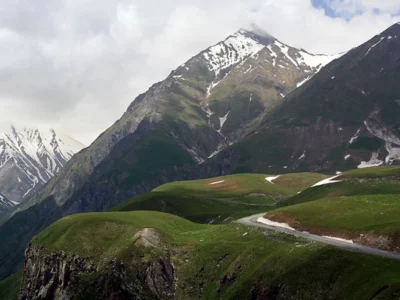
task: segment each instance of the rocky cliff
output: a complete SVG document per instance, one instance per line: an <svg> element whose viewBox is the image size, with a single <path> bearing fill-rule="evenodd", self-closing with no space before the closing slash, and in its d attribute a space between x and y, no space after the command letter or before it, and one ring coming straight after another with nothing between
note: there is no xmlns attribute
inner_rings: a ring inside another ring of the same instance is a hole
<svg viewBox="0 0 400 300"><path fill-rule="evenodd" d="M93 263L90 259L62 251L51 251L32 243L27 246L25 253L25 262L23 279L20 292L19 299L134 299L138 300L145 299L174 299L174 269L168 258L161 257L145 263L135 265L135 268L127 266L116 258L102 265Z"/></svg>

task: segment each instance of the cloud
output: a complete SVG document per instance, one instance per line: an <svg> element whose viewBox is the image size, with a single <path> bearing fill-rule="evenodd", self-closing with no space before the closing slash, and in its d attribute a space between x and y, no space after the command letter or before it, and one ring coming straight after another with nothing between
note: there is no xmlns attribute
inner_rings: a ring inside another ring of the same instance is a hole
<svg viewBox="0 0 400 300"><path fill-rule="evenodd" d="M381 13L387 13L393 15L400 13L400 2L396 0L387 0L383 1L369 0L326 0L326 3L339 13L346 13L354 14L358 13L361 14L365 12L372 12L377 11Z"/></svg>
<svg viewBox="0 0 400 300"><path fill-rule="evenodd" d="M151 0L65 0L61 1L41 0L34 1L14 0L3 0L0 9L0 103L2 120L23 125L49 126L88 143L118 119L138 94L143 92L152 84L165 78L173 69L207 47L218 42L242 27L255 23L282 41L312 52L331 53L345 51L365 41L400 19L393 15L400 10L399 1L343 0L326 0L328 5L341 17L333 18L326 15L324 10L315 8L308 0L194 0L190 1L180 0L161 1Z"/></svg>

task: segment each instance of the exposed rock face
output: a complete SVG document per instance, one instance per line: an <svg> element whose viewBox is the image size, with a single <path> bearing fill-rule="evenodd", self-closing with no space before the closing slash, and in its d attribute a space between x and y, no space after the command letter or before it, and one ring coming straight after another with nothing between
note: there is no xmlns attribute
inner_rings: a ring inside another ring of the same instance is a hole
<svg viewBox="0 0 400 300"><path fill-rule="evenodd" d="M23 279L20 292L19 299L76 299L134 299L138 300L147 299L175 299L174 276L174 269L168 258L160 258L148 263L140 264L138 268L127 267L120 261L113 259L104 266L95 265L87 258L64 252L54 252L50 254L43 248L29 243L25 253L26 258Z"/></svg>
<svg viewBox="0 0 400 300"><path fill-rule="evenodd" d="M153 293L155 295L160 299L174 299L174 269L169 260L163 259L158 259L149 266L146 271L146 281L147 285Z"/></svg>
<svg viewBox="0 0 400 300"><path fill-rule="evenodd" d="M79 274L96 272L96 266L92 264L85 259L74 255L69 255L63 252L57 253L47 254L43 248L29 244L25 252L26 261L25 259L24 275L21 287L20 295L19 299L70 299L68 289L77 284L77 277Z"/></svg>

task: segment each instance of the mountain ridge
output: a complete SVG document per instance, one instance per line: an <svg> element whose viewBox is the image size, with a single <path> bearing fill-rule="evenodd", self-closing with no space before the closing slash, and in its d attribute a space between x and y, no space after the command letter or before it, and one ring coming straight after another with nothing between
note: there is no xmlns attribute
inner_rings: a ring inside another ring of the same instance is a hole
<svg viewBox="0 0 400 300"><path fill-rule="evenodd" d="M53 129L43 130L28 128L17 128L16 126L10 125L7 130L3 130L0 134L0 180L1 184L0 191L9 199L17 202L21 202L27 197L35 192L56 174L75 153L81 150L84 146L75 140L67 136L57 134Z"/></svg>

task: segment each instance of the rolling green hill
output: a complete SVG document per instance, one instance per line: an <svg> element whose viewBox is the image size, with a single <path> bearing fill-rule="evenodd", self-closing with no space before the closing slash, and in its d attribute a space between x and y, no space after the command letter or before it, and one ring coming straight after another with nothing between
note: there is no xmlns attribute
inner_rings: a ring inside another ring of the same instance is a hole
<svg viewBox="0 0 400 300"><path fill-rule="evenodd" d="M360 195L383 194L400 194L400 186L399 182L400 176L400 166L379 166L381 167L376 167L352 170L344 173L334 179L340 181L334 184L321 185L319 186L309 188L294 196L287 200L285 203L290 205L320 199L336 197Z"/></svg>
<svg viewBox="0 0 400 300"><path fill-rule="evenodd" d="M285 174L270 182L265 178L274 176L262 174L238 174L201 180L189 181L180 181L163 185L146 194L138 196L111 209L111 211L149 210L166 212L180 216L199 223L221 223L232 219L270 210L283 200L325 178L325 175L314 173L301 173L297 174Z"/></svg>
<svg viewBox="0 0 400 300"><path fill-rule="evenodd" d="M73 297L89 299L109 296L119 290L120 295L153 298L156 292L164 299L262 299L270 298L284 299L289 296L293 299L370 299L378 295L382 299L389 299L400 291L400 262L344 251L283 235L266 234L257 229L251 229L235 223L224 225L206 225L196 224L172 215L162 213L141 211L142 212L119 212L80 214L61 219L35 237L29 247L28 256L35 265L40 266L42 262L50 257L54 266L80 261L80 268L86 268L84 273L77 271L67 287L61 288L62 284L56 286L56 291ZM35 279L40 277L36 268L31 270L31 281L23 283L23 290L27 293L35 293L34 287ZM162 289L158 288L157 280L166 280L169 274L174 274L169 285L163 285ZM151 267L161 262L163 267L154 271ZM118 281L114 281L114 271L118 267ZM58 275L55 271L49 275L54 277L63 274L61 268ZM98 292L100 284L102 295Z"/></svg>
<svg viewBox="0 0 400 300"><path fill-rule="evenodd" d="M345 173L333 179L339 182L309 188L284 202L287 206L270 212L265 216L270 220L287 223L291 226L300 230L318 234L350 239L358 243L387 250L400 251L400 186L399 182L400 166L385 166L372 168L353 170Z"/></svg>

